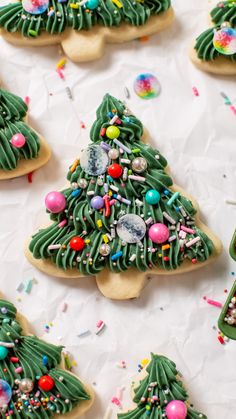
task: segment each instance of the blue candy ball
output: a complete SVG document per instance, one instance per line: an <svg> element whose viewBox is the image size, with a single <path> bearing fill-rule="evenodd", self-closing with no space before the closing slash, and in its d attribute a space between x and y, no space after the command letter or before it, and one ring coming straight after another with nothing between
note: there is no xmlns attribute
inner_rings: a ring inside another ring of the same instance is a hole
<svg viewBox="0 0 236 419"><path fill-rule="evenodd" d="M0 346L0 360L4 360L7 356L9 351L8 350L6 347L2 346Z"/></svg>
<svg viewBox="0 0 236 419"><path fill-rule="evenodd" d="M156 190L152 189L148 191L147 190L145 197L146 202L151 205L153 205L157 204L160 200L161 197L159 192Z"/></svg>
<svg viewBox="0 0 236 419"><path fill-rule="evenodd" d="M91 10L93 10L97 8L99 4L99 0L88 0L86 3L86 7Z"/></svg>

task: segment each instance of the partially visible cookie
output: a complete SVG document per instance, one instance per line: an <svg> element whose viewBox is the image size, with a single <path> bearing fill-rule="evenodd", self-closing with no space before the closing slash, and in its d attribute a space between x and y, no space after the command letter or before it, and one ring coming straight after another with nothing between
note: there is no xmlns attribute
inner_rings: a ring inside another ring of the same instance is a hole
<svg viewBox="0 0 236 419"><path fill-rule="evenodd" d="M211 19L213 26L200 34L190 52L190 57L194 64L201 70L215 74L231 76L229 75L236 75L236 1L232 0L233 1L222 1L217 4L211 12Z"/></svg>
<svg viewBox="0 0 236 419"><path fill-rule="evenodd" d="M123 43L138 38L155 34L169 27L173 23L174 15L170 0L147 1L117 0L89 0L85 1L71 0L58 1L50 0L42 0L39 4L32 0L24 0L20 2L16 1L6 6L0 7L0 23L1 33L4 38L15 45L24 46L43 46L61 44L66 54L73 61L80 62L98 59L104 54L106 43Z"/></svg>
<svg viewBox="0 0 236 419"><path fill-rule="evenodd" d="M66 370L62 355L62 347L56 346L48 343L30 334L27 320L22 315L18 314L14 305L5 300L0 299L0 384L1 388L0 407L0 417L24 419L31 417L48 419L54 417L61 419L76 419L86 412L92 405L94 398L94 392L88 385L79 380L77 376Z"/></svg>
<svg viewBox="0 0 236 419"><path fill-rule="evenodd" d="M205 415L195 410L189 401L188 396L178 372L175 363L166 357L161 355L156 355L152 353L150 362L147 365L137 377L133 380L132 389L132 397L133 401L137 407L135 406L126 412L117 414L117 419L145 419L146 417L155 418L180 419L208 419Z"/></svg>
<svg viewBox="0 0 236 419"><path fill-rule="evenodd" d="M28 107L21 98L1 88L0 89L0 180L15 178L29 173L41 167L47 163L51 155L51 151L45 140L27 124L27 115Z"/></svg>

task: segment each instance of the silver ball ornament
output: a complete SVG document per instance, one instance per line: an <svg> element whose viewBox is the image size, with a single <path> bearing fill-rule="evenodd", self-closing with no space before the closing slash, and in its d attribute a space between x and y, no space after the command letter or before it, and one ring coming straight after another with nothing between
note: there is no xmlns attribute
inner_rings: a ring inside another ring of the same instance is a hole
<svg viewBox="0 0 236 419"><path fill-rule="evenodd" d="M104 244L101 245L99 249L99 253L103 256L107 256L109 255L111 250L109 245L104 243Z"/></svg>
<svg viewBox="0 0 236 419"><path fill-rule="evenodd" d="M234 318L236 318L236 309L233 309L231 312L231 316Z"/></svg>
<svg viewBox="0 0 236 419"><path fill-rule="evenodd" d="M230 22L226 21L221 24L221 28L231 28L232 26Z"/></svg>
<svg viewBox="0 0 236 419"><path fill-rule="evenodd" d="M229 317L227 320L227 322L229 325L233 325L235 323L235 319L233 317Z"/></svg>
<svg viewBox="0 0 236 419"><path fill-rule="evenodd" d="M114 148L115 149L110 149L108 153L108 157L113 160L116 160L119 156L119 150Z"/></svg>
<svg viewBox="0 0 236 419"><path fill-rule="evenodd" d="M82 179L78 179L78 185L81 189L85 189L87 187L88 183L88 181L84 178L80 178Z"/></svg>
<svg viewBox="0 0 236 419"><path fill-rule="evenodd" d="M144 172L147 168L147 160L142 157L136 157L132 162L132 168L136 173L140 173Z"/></svg>
<svg viewBox="0 0 236 419"><path fill-rule="evenodd" d="M33 390L34 386L34 382L30 379L29 378L25 378L21 380L19 384L19 389L24 393L29 393Z"/></svg>

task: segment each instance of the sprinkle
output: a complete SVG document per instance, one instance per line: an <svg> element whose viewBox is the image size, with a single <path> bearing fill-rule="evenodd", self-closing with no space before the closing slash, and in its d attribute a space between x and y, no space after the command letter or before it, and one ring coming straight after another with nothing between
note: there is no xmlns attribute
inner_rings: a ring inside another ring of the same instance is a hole
<svg viewBox="0 0 236 419"><path fill-rule="evenodd" d="M16 289L18 292L22 292L24 288L24 286L23 282L21 282Z"/></svg>
<svg viewBox="0 0 236 419"><path fill-rule="evenodd" d="M176 240L176 235L173 235L169 237L168 241L171 242L175 240Z"/></svg>
<svg viewBox="0 0 236 419"><path fill-rule="evenodd" d="M122 8L123 6L123 4L118 0L112 0L112 1L118 8Z"/></svg>
<svg viewBox="0 0 236 419"><path fill-rule="evenodd" d="M99 221L98 219L96 223L99 229L100 228L103 226L103 223L101 219L99 219Z"/></svg>
<svg viewBox="0 0 236 419"><path fill-rule="evenodd" d="M142 42L147 42L150 38L150 36L146 36L148 35L144 36L143 36L139 38L139 41Z"/></svg>
<svg viewBox="0 0 236 419"><path fill-rule="evenodd" d="M145 177L133 175L129 175L128 178L132 180L135 180L139 182L145 182L146 180L146 178Z"/></svg>
<svg viewBox="0 0 236 419"><path fill-rule="evenodd" d="M170 248L170 245L168 244L162 246L162 251L166 250Z"/></svg>
<svg viewBox="0 0 236 419"><path fill-rule="evenodd" d="M167 262L168 260L169 262L169 257L165 256L164 255L163 260Z"/></svg>
<svg viewBox="0 0 236 419"><path fill-rule="evenodd" d="M16 345L12 342L13 343L9 342L4 342L0 341L0 346L3 346L7 348L12 348Z"/></svg>
<svg viewBox="0 0 236 419"><path fill-rule="evenodd" d="M101 236L103 237L102 238L105 244L107 244L109 242L109 238L108 238L107 234L105 234Z"/></svg>
<svg viewBox="0 0 236 419"><path fill-rule="evenodd" d="M130 205L131 203L131 201L125 198L118 194L116 197L118 200L125 204Z"/></svg>
<svg viewBox="0 0 236 419"><path fill-rule="evenodd" d="M59 229L60 228L64 227L67 223L67 220L65 219L61 221L58 225Z"/></svg>
<svg viewBox="0 0 236 419"><path fill-rule="evenodd" d="M28 31L29 35L30 35L34 37L36 37L38 34L38 32L31 29Z"/></svg>
<svg viewBox="0 0 236 419"><path fill-rule="evenodd" d="M76 169L80 161L79 159L76 159L72 165L70 169L70 172L73 173Z"/></svg>
<svg viewBox="0 0 236 419"><path fill-rule="evenodd" d="M112 185L110 185L110 189L116 192L120 191L118 190L120 189L116 186Z"/></svg>
<svg viewBox="0 0 236 419"><path fill-rule="evenodd" d="M110 232L111 234L112 239L116 237L116 232L115 228L111 228Z"/></svg>
<svg viewBox="0 0 236 419"><path fill-rule="evenodd" d="M100 146L102 146L100 147L106 151L108 151L112 148L111 147L108 143L105 142L101 142Z"/></svg>
<svg viewBox="0 0 236 419"><path fill-rule="evenodd" d="M30 101L30 97L28 96L27 95L24 99L25 104L28 106L29 106Z"/></svg>
<svg viewBox="0 0 236 419"><path fill-rule="evenodd" d="M230 105L230 108L234 114L235 116L236 114L236 107L234 105Z"/></svg>
<svg viewBox="0 0 236 419"><path fill-rule="evenodd" d="M64 68L67 61L66 58L63 58L58 62L56 67L59 68Z"/></svg>
<svg viewBox="0 0 236 419"><path fill-rule="evenodd" d="M197 232L194 230L189 228L184 226L185 225L181 225L181 230L187 233L191 234L195 234Z"/></svg>
<svg viewBox="0 0 236 419"><path fill-rule="evenodd" d="M153 218L151 217L150 217L146 220L145 221L146 225L148 225L152 223L153 222Z"/></svg>
<svg viewBox="0 0 236 419"><path fill-rule="evenodd" d="M91 196L95 194L94 190L91 190L86 193L88 194L86 195Z"/></svg>
<svg viewBox="0 0 236 419"><path fill-rule="evenodd" d="M236 201L234 200L226 200L225 202L228 204L232 205L236 205Z"/></svg>
<svg viewBox="0 0 236 419"><path fill-rule="evenodd" d="M32 183L32 177L34 172L33 171L29 173L28 173L27 177L28 179L28 183Z"/></svg>
<svg viewBox="0 0 236 419"><path fill-rule="evenodd" d="M220 92L221 96L225 99L225 104L228 105L232 105L232 103L228 96L223 92Z"/></svg>
<svg viewBox="0 0 236 419"><path fill-rule="evenodd" d="M42 362L44 366L48 365L48 358L45 354L42 358Z"/></svg>
<svg viewBox="0 0 236 419"><path fill-rule="evenodd" d="M113 141L116 145L118 145L121 149L125 151L129 154L132 152L131 149L122 144L119 140L115 138Z"/></svg>
<svg viewBox="0 0 236 419"><path fill-rule="evenodd" d="M100 136L103 136L101 137L105 136L106 132L106 128L104 127L103 127L100 132Z"/></svg>
<svg viewBox="0 0 236 419"><path fill-rule="evenodd" d="M137 257L136 254L132 254L130 258L129 257L129 261L133 262L136 258Z"/></svg>
<svg viewBox="0 0 236 419"><path fill-rule="evenodd" d="M128 100L130 97L130 93L127 87L124 87L125 98L126 97Z"/></svg>
<svg viewBox="0 0 236 419"><path fill-rule="evenodd" d="M126 166L123 170L123 173L122 180L125 181L128 179L128 169Z"/></svg>
<svg viewBox="0 0 236 419"><path fill-rule="evenodd" d="M202 239L198 236L197 237L191 240L186 243L186 247L190 247L195 244Z"/></svg>
<svg viewBox="0 0 236 419"><path fill-rule="evenodd" d="M18 363L19 362L19 358L17 357L10 357L10 361L13 363Z"/></svg>
<svg viewBox="0 0 236 419"><path fill-rule="evenodd" d="M140 149L138 148L134 148L136 149L132 149L132 153L135 154L140 152Z"/></svg>
<svg viewBox="0 0 236 419"><path fill-rule="evenodd" d="M73 100L73 97L72 92L69 86L68 85L65 89L68 97L70 100Z"/></svg>
<svg viewBox="0 0 236 419"><path fill-rule="evenodd" d="M194 86L192 89L195 96L199 96L199 92L197 88Z"/></svg>
<svg viewBox="0 0 236 419"><path fill-rule="evenodd" d="M181 213L183 216L184 217L188 216L187 215L185 211L181 205L179 208L179 209Z"/></svg>
<svg viewBox="0 0 236 419"><path fill-rule="evenodd" d="M122 361L118 363L115 365L119 368L124 369L126 368L126 362L124 361Z"/></svg>
<svg viewBox="0 0 236 419"><path fill-rule="evenodd" d="M106 411L103 419L110 419L111 417L112 411L111 407L108 407Z"/></svg>
<svg viewBox="0 0 236 419"><path fill-rule="evenodd" d="M111 400L111 402L119 407L121 407L121 403L119 399L117 397L113 397Z"/></svg>
<svg viewBox="0 0 236 419"><path fill-rule="evenodd" d="M109 122L110 125L113 125L116 121L118 119L118 115L114 115L113 117Z"/></svg>
<svg viewBox="0 0 236 419"><path fill-rule="evenodd" d="M116 261L118 259L123 255L123 251L118 251L118 252L112 255L111 258L112 261Z"/></svg>
<svg viewBox="0 0 236 419"><path fill-rule="evenodd" d="M16 373L19 374L23 371L23 368L21 367L17 367L15 370Z"/></svg>
<svg viewBox="0 0 236 419"><path fill-rule="evenodd" d="M224 343L225 345L225 342L222 336L220 334L218 337L219 342L223 345Z"/></svg>
<svg viewBox="0 0 236 419"><path fill-rule="evenodd" d="M67 354L69 353L63 353L64 356L65 366L67 370L71 370L72 368L72 366L69 355Z"/></svg>
<svg viewBox="0 0 236 419"><path fill-rule="evenodd" d="M65 79L64 75L61 69L56 69L56 71L60 78L63 80Z"/></svg>
<svg viewBox="0 0 236 419"><path fill-rule="evenodd" d="M79 4L77 3L71 3L70 6L72 9L79 9Z"/></svg>
<svg viewBox="0 0 236 419"><path fill-rule="evenodd" d="M48 250L57 250L61 248L62 247L61 244L53 244L48 246Z"/></svg>
<svg viewBox="0 0 236 419"><path fill-rule="evenodd" d="M88 336L92 333L91 332L90 330L86 330L77 335L79 338Z"/></svg>
<svg viewBox="0 0 236 419"><path fill-rule="evenodd" d="M179 192L175 192L172 196L167 202L167 205L170 206L172 205L175 200L179 197Z"/></svg>
<svg viewBox="0 0 236 419"><path fill-rule="evenodd" d="M81 191L82 190L78 188L78 189L72 191L71 196L74 197L78 197L80 195Z"/></svg>
<svg viewBox="0 0 236 419"><path fill-rule="evenodd" d="M68 308L68 305L65 301L62 306L62 312L66 312Z"/></svg>
<svg viewBox="0 0 236 419"><path fill-rule="evenodd" d="M29 280L28 280L25 286L25 289L24 289L27 294L30 294L31 291L33 286L33 280L31 279Z"/></svg>
<svg viewBox="0 0 236 419"><path fill-rule="evenodd" d="M171 224L176 224L176 222L169 214L164 211L163 214L164 218L168 220Z"/></svg>
<svg viewBox="0 0 236 419"><path fill-rule="evenodd" d="M207 303L216 307L222 308L223 305L219 302L214 300L209 299L205 300L207 301Z"/></svg>
<svg viewBox="0 0 236 419"><path fill-rule="evenodd" d="M98 330L96 331L96 335L99 335L101 331L105 329L106 326L104 322L103 321L99 321L97 325Z"/></svg>
<svg viewBox="0 0 236 419"><path fill-rule="evenodd" d="M126 164L130 164L131 162L131 160L130 159L126 159L122 158L121 160L120 158L120 162Z"/></svg>

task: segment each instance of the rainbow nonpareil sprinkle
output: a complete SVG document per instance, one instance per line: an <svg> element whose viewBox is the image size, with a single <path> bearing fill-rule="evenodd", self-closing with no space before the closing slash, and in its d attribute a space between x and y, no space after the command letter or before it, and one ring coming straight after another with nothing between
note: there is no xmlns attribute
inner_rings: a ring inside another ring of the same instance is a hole
<svg viewBox="0 0 236 419"><path fill-rule="evenodd" d="M221 28L220 30L216 31L214 35L213 44L216 50L222 54L225 55L232 55L236 53L236 31L235 29L226 27L227 28Z"/></svg>
<svg viewBox="0 0 236 419"><path fill-rule="evenodd" d="M160 94L161 88L160 84L156 77L153 74L149 73L145 73L137 76L134 82L134 88L135 92L140 98L145 99L151 99L156 97Z"/></svg>

